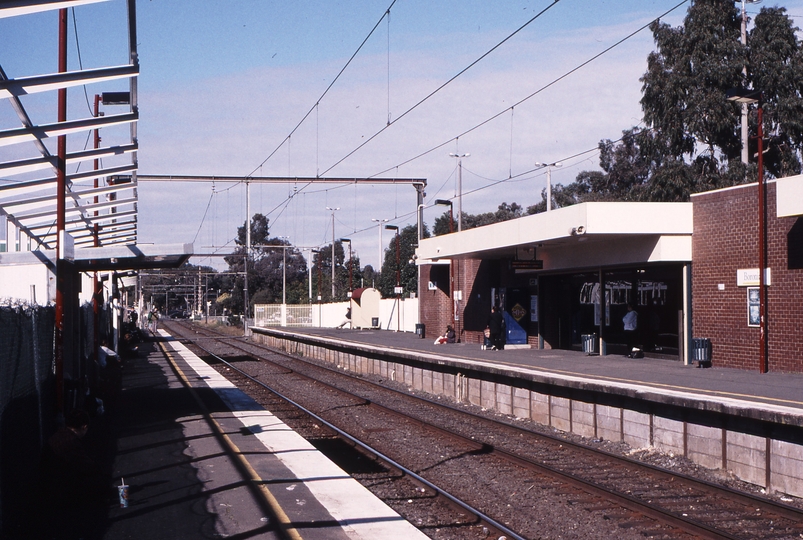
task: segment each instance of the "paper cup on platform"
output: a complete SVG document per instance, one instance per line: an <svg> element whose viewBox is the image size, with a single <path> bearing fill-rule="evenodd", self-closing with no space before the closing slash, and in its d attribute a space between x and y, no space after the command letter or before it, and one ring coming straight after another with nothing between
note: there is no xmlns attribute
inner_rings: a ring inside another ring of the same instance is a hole
<svg viewBox="0 0 803 540"><path fill-rule="evenodd" d="M129 505L129 486L125 484L123 479L121 485L117 486L118 490L119 504L121 508L127 508Z"/></svg>

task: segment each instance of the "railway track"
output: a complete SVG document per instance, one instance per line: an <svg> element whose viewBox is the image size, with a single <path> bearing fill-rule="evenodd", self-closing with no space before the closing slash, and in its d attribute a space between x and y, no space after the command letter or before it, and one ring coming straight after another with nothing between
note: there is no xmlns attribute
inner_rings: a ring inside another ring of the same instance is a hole
<svg viewBox="0 0 803 540"><path fill-rule="evenodd" d="M470 490L439 486L455 472L437 461L409 459L390 439L391 432L415 428L417 442L426 441L413 454L432 448L444 456L458 456L464 469L469 455L475 463L467 467L478 475L487 470L492 477L499 471L512 490L550 492L576 512L580 507L590 516L617 523L616 527L653 538L803 538L803 513L796 508L686 476L592 448L488 418L457 407L427 400L382 385L239 339L223 338L191 326L190 342L255 382L265 376L265 371L239 368L252 362L229 362L223 358L258 358L263 366L273 365L268 373L274 392L280 378L280 385L302 395L307 406L327 410L327 421L346 424L353 444L365 444L364 450L388 460L393 458L411 463L405 467L422 482L430 482L428 489L449 493L455 499L465 499L466 508L489 504ZM503 506L490 502L490 509L477 512L489 523L485 527L514 537L539 538L538 519L520 519L532 508L525 502L516 509L510 504ZM359 424L353 422L358 410Z"/></svg>

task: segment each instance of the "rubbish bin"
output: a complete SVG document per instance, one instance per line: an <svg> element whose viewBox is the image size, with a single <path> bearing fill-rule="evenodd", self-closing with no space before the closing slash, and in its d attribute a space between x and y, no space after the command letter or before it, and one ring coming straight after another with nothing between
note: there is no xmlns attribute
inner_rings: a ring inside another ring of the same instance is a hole
<svg viewBox="0 0 803 540"><path fill-rule="evenodd" d="M421 323L416 323L415 326L415 332L418 336L418 337L422 339L425 338L425 325Z"/></svg>
<svg viewBox="0 0 803 540"><path fill-rule="evenodd" d="M372 317L371 320L371 327L374 328L378 328L380 325L379 321L379 317Z"/></svg>
<svg viewBox="0 0 803 540"><path fill-rule="evenodd" d="M598 342L596 334L583 334L581 336L583 348L583 352L589 355L594 354L598 354L597 347Z"/></svg>
<svg viewBox="0 0 803 540"><path fill-rule="evenodd" d="M698 362L698 366L709 366L711 363L711 341L707 338L692 338L692 362Z"/></svg>

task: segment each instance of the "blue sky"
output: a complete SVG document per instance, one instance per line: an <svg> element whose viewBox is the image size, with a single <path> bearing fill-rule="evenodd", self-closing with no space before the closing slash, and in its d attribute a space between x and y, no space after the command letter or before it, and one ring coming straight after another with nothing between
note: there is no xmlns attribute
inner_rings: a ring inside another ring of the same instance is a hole
<svg viewBox="0 0 803 540"><path fill-rule="evenodd" d="M565 161L552 175L553 183L569 184L581 170L598 169L597 153L568 158L595 147L602 138L614 139L641 120L639 80L654 44L649 30L643 31L600 58L510 110L511 105L542 88L678 4L680 0L562 0L472 68L335 167L331 167L365 141L553 2L549 0L507 2L398 0L349 67L288 143L285 139L314 104L393 1L311 2L172 0L141 0L138 4L140 174L169 174L367 177L387 170L383 177L422 177L428 180L426 203L456 196L456 163L448 152L471 152L463 164L463 210L472 213L494 211L501 202L516 202L525 207L538 202L546 181L545 171L530 172L535 162ZM402 226L414 223L415 195L412 187L292 185L253 185L251 209L269 216L274 236L287 236L297 246L318 246L332 242L331 215L325 207L336 207L335 236L351 238L363 264L377 264L378 236L372 217ZM246 217L243 185L141 183L139 190L139 242L194 242L198 253L228 244ZM52 13L0 20L0 63L10 78L56 71L56 14ZM74 9L83 67L126 64L125 1L115 0ZM23 99L36 122L55 120L55 95ZM70 90L69 118L88 116L82 90ZM20 125L7 103L0 103L0 130ZM803 0L786 0L782 4L803 27ZM70 70L78 66L72 15L70 21ZM664 18L668 24L680 25L687 3ZM501 116L454 142L453 138L500 112ZM431 226L444 207L425 209L425 221ZM86 88L88 95L122 88L110 85ZM69 138L71 149L84 146L83 135ZM194 259L190 262L220 266L220 259ZM28 152L32 150L4 147L0 152Z"/></svg>

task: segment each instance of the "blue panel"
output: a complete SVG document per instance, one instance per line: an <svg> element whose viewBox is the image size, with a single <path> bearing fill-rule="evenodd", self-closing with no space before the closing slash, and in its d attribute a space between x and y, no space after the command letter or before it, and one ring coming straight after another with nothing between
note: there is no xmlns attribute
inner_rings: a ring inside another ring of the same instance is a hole
<svg viewBox="0 0 803 540"><path fill-rule="evenodd" d="M527 333L517 321L506 311L503 312L506 328L506 344L527 344Z"/></svg>

